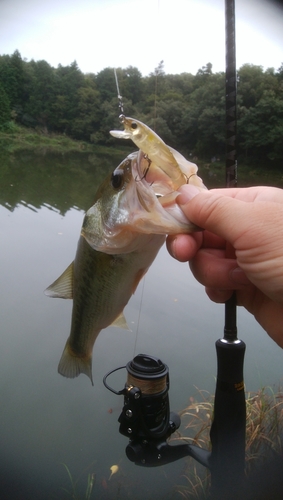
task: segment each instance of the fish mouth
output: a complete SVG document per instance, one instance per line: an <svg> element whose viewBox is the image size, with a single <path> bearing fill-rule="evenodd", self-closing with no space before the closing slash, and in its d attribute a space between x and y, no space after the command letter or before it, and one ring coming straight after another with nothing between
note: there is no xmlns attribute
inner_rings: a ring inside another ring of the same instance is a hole
<svg viewBox="0 0 283 500"><path fill-rule="evenodd" d="M145 190L150 191L152 196L155 195L159 203L165 210L176 205L176 197L180 194L177 190L171 177L153 162L149 158L143 151L139 150L136 157L136 171L137 171L135 179L139 184L137 187L137 193L139 201L142 206L147 212L151 212L151 203L148 207L148 196L144 197ZM141 183L143 183L143 190L139 189ZM186 182L186 178L184 175L184 185Z"/></svg>
<svg viewBox="0 0 283 500"><path fill-rule="evenodd" d="M179 206L176 202L176 198L180 193L174 186L173 180L153 162L148 157L142 150L140 150L130 155L131 159L132 177L131 189L134 190L129 197L131 206L129 211L132 227L141 232L154 232L157 234L177 234L181 232L190 233L200 229L188 220Z"/></svg>
<svg viewBox="0 0 283 500"><path fill-rule="evenodd" d="M123 139L129 139L131 138L131 134L125 130L111 130L110 133L113 137Z"/></svg>
<svg viewBox="0 0 283 500"><path fill-rule="evenodd" d="M187 227L188 223L183 214L181 215L182 223L180 227L175 217L170 215L170 212L174 206L174 211L180 211L176 204L176 198L180 192L174 190L171 179L158 167L153 163L143 151L140 150L128 156L131 160L132 176L132 181L128 187L129 189L127 198L130 204L129 210L131 225L143 232L149 232L156 229L159 234L165 234L172 231L178 226L179 231Z"/></svg>
<svg viewBox="0 0 283 500"><path fill-rule="evenodd" d="M164 196L172 193L176 191L173 180L159 167L140 149L137 154L137 163L135 180L138 182L142 182L145 185L150 186L157 198L160 198ZM184 183L185 185L185 178Z"/></svg>

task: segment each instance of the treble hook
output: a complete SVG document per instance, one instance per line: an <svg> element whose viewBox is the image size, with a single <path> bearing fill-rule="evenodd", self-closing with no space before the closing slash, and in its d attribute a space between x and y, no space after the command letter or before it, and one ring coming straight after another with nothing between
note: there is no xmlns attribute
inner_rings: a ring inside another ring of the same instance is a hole
<svg viewBox="0 0 283 500"><path fill-rule="evenodd" d="M192 173L188 178L184 173L183 175L185 176L186 180L186 184L189 184L190 178L195 175L198 175L196 173Z"/></svg>
<svg viewBox="0 0 283 500"><path fill-rule="evenodd" d="M141 178L139 180L138 175L136 175L135 180L136 182L143 181L141 180L146 179L146 176L150 168L152 162L146 153L145 155L144 153L143 158L147 160L148 164L148 165L145 169Z"/></svg>

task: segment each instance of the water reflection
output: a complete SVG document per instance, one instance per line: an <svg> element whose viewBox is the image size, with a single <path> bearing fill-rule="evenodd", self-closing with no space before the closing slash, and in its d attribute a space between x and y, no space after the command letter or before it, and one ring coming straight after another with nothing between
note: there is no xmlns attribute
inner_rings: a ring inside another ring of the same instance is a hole
<svg viewBox="0 0 283 500"><path fill-rule="evenodd" d="M95 153L38 154L27 151L18 152L10 155L4 152L0 153L1 168L0 173L0 204L12 211L20 204L26 206L32 210L36 210L43 206L56 210L63 215L72 207L86 211L90 206L97 187L111 170L112 171L122 160L121 155L107 154L107 149L104 153Z"/></svg>
<svg viewBox="0 0 283 500"><path fill-rule="evenodd" d="M70 484L62 463L67 464L75 479L82 476L80 492L85 491L87 472L95 472L96 478L93 496L100 499L133 498L164 499L180 498L174 491L174 485L182 483L184 461L151 470L139 468L128 461L124 452L127 442L126 438L119 435L117 419L123 404L118 397L106 390L102 383L103 375L115 367L124 365L141 351L160 357L170 368L170 401L172 410L178 411L187 406L190 396L197 394L197 388L213 391L216 372L216 360L214 342L223 334L223 307L212 303L206 297L203 289L192 277L186 265L173 261L164 247L124 312L132 332L111 328L100 333L95 345L93 363L94 388L84 375L70 381L57 374L57 367L70 327L72 305L70 301L52 300L44 296L43 291L73 260L84 212L91 204L97 185L105 175L123 159L98 155L94 158L84 155L53 155L37 156L30 153L20 153L1 161L0 173L1 303L1 322L0 379L1 395L0 464L4 478L0 485L0 498L44 499L72 497L61 489L70 489ZM248 390L255 390L264 385L276 385L281 376L282 353L248 314L239 309L238 326L240 336L246 343L245 381ZM108 481L112 464L119 464L119 472ZM121 388L126 380L121 372L115 382L116 388Z"/></svg>

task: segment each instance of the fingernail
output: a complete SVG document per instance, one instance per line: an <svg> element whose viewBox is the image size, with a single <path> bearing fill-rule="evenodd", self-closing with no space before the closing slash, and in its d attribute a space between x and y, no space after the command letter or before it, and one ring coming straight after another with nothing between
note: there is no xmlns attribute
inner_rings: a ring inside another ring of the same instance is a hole
<svg viewBox="0 0 283 500"><path fill-rule="evenodd" d="M238 284L246 285L250 284L250 280L248 279L246 275L240 267L237 267L230 271L230 277L232 280L233 281Z"/></svg>
<svg viewBox="0 0 283 500"><path fill-rule="evenodd" d="M176 199L176 201L179 205L183 205L185 204L198 194L199 194L200 190L196 187L192 185L184 185L179 188L179 191L180 193Z"/></svg>

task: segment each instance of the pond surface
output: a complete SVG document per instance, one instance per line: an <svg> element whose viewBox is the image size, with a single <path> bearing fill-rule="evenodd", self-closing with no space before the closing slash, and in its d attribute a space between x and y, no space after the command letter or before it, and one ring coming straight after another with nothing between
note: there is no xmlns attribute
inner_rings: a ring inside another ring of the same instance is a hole
<svg viewBox="0 0 283 500"><path fill-rule="evenodd" d="M214 393L216 369L215 341L223 335L224 306L210 303L201 285L193 279L187 264L174 261L163 248L126 308L125 315L132 332L110 327L101 332L95 344L93 359L94 388L84 375L72 380L64 378L57 373L57 366L70 329L72 302L48 298L43 293L44 289L59 276L74 258L84 213L91 205L96 189L107 173L117 166L124 157L108 154L46 155L24 152L1 156L0 176L1 300L1 336L0 367L1 401L0 454L2 477L0 485L0 499L59 499L72 498L71 484L63 464L68 466L81 494L86 489L88 473L96 473L92 499L164 499L181 498L174 487L182 482L185 460L154 469L144 469L129 462L125 454L127 439L119 434L118 420L123 404L122 398L106 390L102 382L103 376L112 369L124 365L140 352L158 357L170 367L170 407L178 412L188 405L190 396L196 396L199 388ZM270 384L276 390L282 375L282 352L247 312L238 309L238 336L246 342L245 373L246 390L253 391ZM224 174L208 169L200 173L209 185L223 185ZM124 386L125 375L124 370L111 379L118 390ZM119 471L108 481L112 464L119 464ZM265 183L252 171L250 184Z"/></svg>

